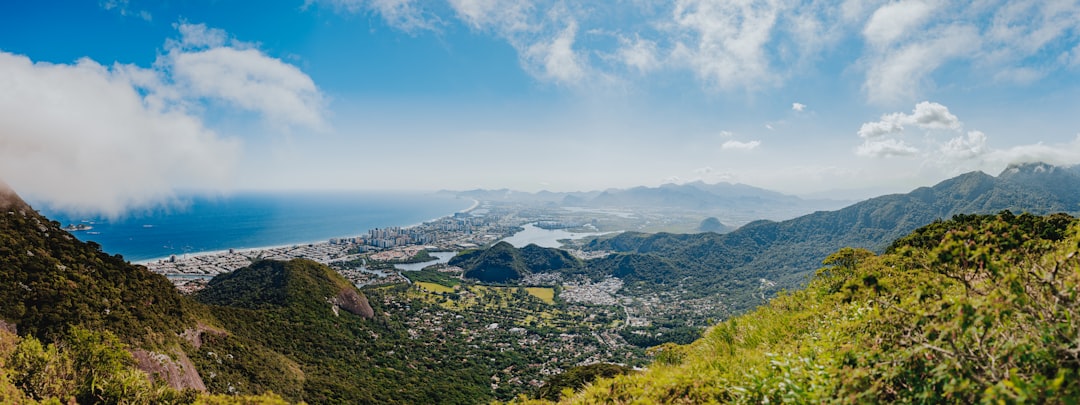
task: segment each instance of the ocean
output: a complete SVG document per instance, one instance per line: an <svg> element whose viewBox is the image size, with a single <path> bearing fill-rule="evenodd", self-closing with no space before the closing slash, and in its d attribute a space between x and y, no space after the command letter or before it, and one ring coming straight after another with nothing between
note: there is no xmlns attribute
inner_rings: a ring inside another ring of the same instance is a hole
<svg viewBox="0 0 1080 405"><path fill-rule="evenodd" d="M106 253L121 255L132 262L148 261L170 256L235 249L246 249L327 241L331 238L361 236L370 229L398 226L403 227L417 224L467 209L474 204L472 200L430 193L347 192L284 193L280 192L249 192L222 196L195 196L181 197L178 203L166 208L131 213L116 219L74 216L40 209L41 213L65 226L71 224L88 226L92 229L70 232L81 240L98 242Z"/></svg>

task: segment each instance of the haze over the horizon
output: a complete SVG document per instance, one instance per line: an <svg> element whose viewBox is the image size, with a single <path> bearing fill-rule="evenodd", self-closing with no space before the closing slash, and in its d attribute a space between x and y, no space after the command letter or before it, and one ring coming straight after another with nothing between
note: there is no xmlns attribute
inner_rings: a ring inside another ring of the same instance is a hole
<svg viewBox="0 0 1080 405"><path fill-rule="evenodd" d="M1009 163L1039 161L1069 166L1080 161L1080 1L896 1L698 0L649 1L511 0L300 0L261 2L103 0L84 2L6 2L0 5L0 176L25 197L62 209L115 214L168 201L179 189L218 190L396 189L401 190L475 189L578 191L701 180L739 182L792 194L828 195L829 190L905 191L975 169L996 175Z"/></svg>

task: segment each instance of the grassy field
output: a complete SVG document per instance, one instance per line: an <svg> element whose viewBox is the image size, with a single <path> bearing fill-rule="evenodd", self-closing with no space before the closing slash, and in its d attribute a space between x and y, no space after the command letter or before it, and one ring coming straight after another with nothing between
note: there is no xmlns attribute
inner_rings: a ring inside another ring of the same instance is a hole
<svg viewBox="0 0 1080 405"><path fill-rule="evenodd" d="M526 289L529 294L535 297L548 304L554 304L554 289L545 287L528 287Z"/></svg>
<svg viewBox="0 0 1080 405"><path fill-rule="evenodd" d="M428 291L438 293L451 293L455 291L451 288L439 284L427 282L416 282L415 284L421 288Z"/></svg>

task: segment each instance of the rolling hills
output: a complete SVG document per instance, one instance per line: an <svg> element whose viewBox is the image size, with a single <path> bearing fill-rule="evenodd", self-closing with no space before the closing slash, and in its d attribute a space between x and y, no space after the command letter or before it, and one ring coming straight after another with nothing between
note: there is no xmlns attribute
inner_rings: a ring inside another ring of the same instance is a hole
<svg viewBox="0 0 1080 405"><path fill-rule="evenodd" d="M795 288L803 284L825 257L843 247L856 247L881 252L893 241L933 221L961 214L987 214L1007 210L1041 215L1055 212L1080 213L1080 174L1074 169L1041 164L1012 165L996 177L979 172L968 173L944 181L932 187L923 187L906 194L887 195L863 201L835 211L821 211L784 221L756 221L727 234L644 234L630 232L591 241L588 249L613 251L620 255L642 255L655 257L654 263L666 263L669 270L661 273L647 267L633 266L625 271L630 281L637 280L665 288L684 288L692 294L726 293L735 309L749 309L762 301L755 299L764 279L780 288Z"/></svg>
<svg viewBox="0 0 1080 405"><path fill-rule="evenodd" d="M832 254L805 289L774 297L768 304L712 327L701 339L687 346L666 345L653 349L657 359L647 370L597 381L581 391L564 396L559 403L933 403L1072 403L1080 395L1078 346L1080 308L1080 228L1074 218L1062 215L1043 217L1006 213L995 215L966 215L928 225L899 240L880 256L864 249L846 248ZM525 400L519 403L547 403Z"/></svg>

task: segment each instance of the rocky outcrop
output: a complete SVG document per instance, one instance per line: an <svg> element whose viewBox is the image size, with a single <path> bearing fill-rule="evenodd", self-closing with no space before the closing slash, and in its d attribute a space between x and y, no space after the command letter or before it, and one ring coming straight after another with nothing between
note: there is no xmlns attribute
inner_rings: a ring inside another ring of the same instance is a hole
<svg viewBox="0 0 1080 405"><path fill-rule="evenodd" d="M201 322L198 322L195 328L189 328L184 330L180 335L180 336L195 348L198 349L202 347L202 338L203 334L207 333L218 336L222 336L226 335L226 332L217 328L211 327Z"/></svg>
<svg viewBox="0 0 1080 405"><path fill-rule="evenodd" d="M332 299L333 304L349 312L367 319L373 318L374 312L366 297L355 290L355 288L344 288L339 292L337 296Z"/></svg>
<svg viewBox="0 0 1080 405"><path fill-rule="evenodd" d="M0 320L0 330L9 332L13 334L17 334L18 330L17 326L13 323L9 323L3 320Z"/></svg>
<svg viewBox="0 0 1080 405"><path fill-rule="evenodd" d="M136 348L132 353L138 368L147 374L151 380L161 380L171 387L180 390L191 388L206 393L207 388L192 362L184 352L178 350L173 352L171 356L166 354Z"/></svg>

